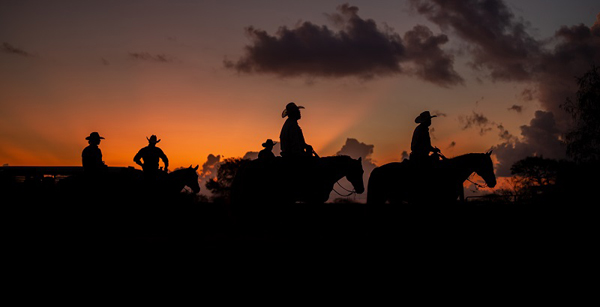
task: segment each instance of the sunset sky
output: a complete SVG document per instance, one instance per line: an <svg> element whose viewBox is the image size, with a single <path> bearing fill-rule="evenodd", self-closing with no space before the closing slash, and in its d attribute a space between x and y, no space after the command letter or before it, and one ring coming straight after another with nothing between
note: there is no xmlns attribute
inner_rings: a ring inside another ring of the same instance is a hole
<svg viewBox="0 0 600 307"><path fill-rule="evenodd" d="M240 158L250 151L259 151L267 137L278 141L284 106L291 101L306 107L299 122L308 143L322 156L346 153L364 158L376 165L401 160L403 151L409 152L415 117L426 109L437 115L432 124L432 141L447 157L494 149L498 175L505 175L514 160L535 154L556 159L565 156L559 141L570 119L558 106L577 90L575 80L594 63L600 66L600 0L411 1L265 1L197 1L187 0L153 1L0 1L0 165L80 165L86 135L95 130L105 137L100 146L108 166L132 166L134 153L147 144L146 138L155 133L162 141L158 144L169 157L171 168L205 163L209 154Z"/></svg>

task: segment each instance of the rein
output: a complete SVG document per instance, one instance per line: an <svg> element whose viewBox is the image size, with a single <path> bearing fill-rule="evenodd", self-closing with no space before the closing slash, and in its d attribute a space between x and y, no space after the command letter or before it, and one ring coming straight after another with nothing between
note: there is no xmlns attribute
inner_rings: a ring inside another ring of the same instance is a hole
<svg viewBox="0 0 600 307"><path fill-rule="evenodd" d="M344 187L337 181L336 184L337 184L344 190L350 193L346 195L341 194L335 190L335 188L332 189L334 192L340 196L345 197L347 197L351 195L356 193L356 191L354 190L349 190Z"/></svg>
<svg viewBox="0 0 600 307"><path fill-rule="evenodd" d="M470 182L476 186L476 187L481 188L486 188L488 187L487 184L483 185L477 183L472 181L472 180L469 179L470 175L466 180Z"/></svg>

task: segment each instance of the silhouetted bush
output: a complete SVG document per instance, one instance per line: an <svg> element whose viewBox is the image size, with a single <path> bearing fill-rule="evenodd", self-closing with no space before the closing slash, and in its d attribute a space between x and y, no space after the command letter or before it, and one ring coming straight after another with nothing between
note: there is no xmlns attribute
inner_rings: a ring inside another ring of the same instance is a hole
<svg viewBox="0 0 600 307"><path fill-rule="evenodd" d="M217 172L217 176L208 181L205 185L207 189L211 191L212 195L211 200L214 202L227 202L230 200L231 186L238 170L251 160L244 159L240 158L227 158L219 167Z"/></svg>

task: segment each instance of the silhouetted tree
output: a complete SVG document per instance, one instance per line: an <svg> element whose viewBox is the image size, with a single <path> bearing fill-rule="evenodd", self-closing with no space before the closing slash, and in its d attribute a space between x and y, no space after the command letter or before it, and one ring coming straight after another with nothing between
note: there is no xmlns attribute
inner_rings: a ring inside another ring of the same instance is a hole
<svg viewBox="0 0 600 307"><path fill-rule="evenodd" d="M574 121L574 127L566 134L567 154L577 162L600 161L600 79L599 68L595 65L581 77L577 78L577 82L579 86L575 101L568 99L561 107L573 117Z"/></svg>
<svg viewBox="0 0 600 307"><path fill-rule="evenodd" d="M515 195L520 199L533 197L541 193L547 193L551 191L557 182L559 172L560 162L556 160L539 157L525 157L527 158L515 162L511 168L511 173L514 175L512 183Z"/></svg>
<svg viewBox="0 0 600 307"><path fill-rule="evenodd" d="M542 186L555 184L558 170L558 161L541 157L529 157L515 162L511 168L511 174L522 177L527 186Z"/></svg>
<svg viewBox="0 0 600 307"><path fill-rule="evenodd" d="M228 201L230 196L231 186L236 174L238 169L250 161L245 159L239 158L228 158L223 161L223 163L218 167L217 176L208 181L205 185L208 190L210 190L213 195L212 200L215 201Z"/></svg>

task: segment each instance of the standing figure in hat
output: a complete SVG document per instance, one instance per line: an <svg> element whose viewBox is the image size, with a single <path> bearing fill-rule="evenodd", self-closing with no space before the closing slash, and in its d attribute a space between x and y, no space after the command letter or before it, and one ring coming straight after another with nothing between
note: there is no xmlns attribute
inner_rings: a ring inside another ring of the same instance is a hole
<svg viewBox="0 0 600 307"><path fill-rule="evenodd" d="M164 166L164 172L168 171L169 162L167 157L164 153L160 148L156 147L156 144L162 140L158 139L156 135L153 135L149 138L147 138L149 145L139 150L139 151L134 158L134 162L141 166L144 172L145 177L152 180L156 179L158 174L159 168L159 159L162 159Z"/></svg>
<svg viewBox="0 0 600 307"><path fill-rule="evenodd" d="M429 111L423 111L414 121L419 124L414 131L411 146L410 160L417 163L416 165L425 167L430 166L437 156L436 154L434 159L428 155L432 152L437 154L441 151L437 148L432 146L429 131L429 126L432 124L431 119L437 115L431 116Z"/></svg>
<svg viewBox="0 0 600 307"><path fill-rule="evenodd" d="M312 156L314 152L310 145L306 144L302 130L298 124L298 121L301 117L300 109L304 109L304 106L297 106L293 101L287 104L285 109L282 113L282 118L288 117L282 128L280 135L281 151L281 157L290 157L294 158L301 157L308 157Z"/></svg>
<svg viewBox="0 0 600 307"><path fill-rule="evenodd" d="M272 151L275 144L277 144L278 143L271 140L272 139L267 139L265 143L264 143L261 145L265 148L259 152L258 157L260 159L272 159L276 157Z"/></svg>
<svg viewBox="0 0 600 307"><path fill-rule="evenodd" d="M82 151L82 163L85 173L89 175L97 175L102 171L106 169L106 165L102 160L102 153L99 147L98 147L101 141L105 137L101 137L98 132L92 132L87 138L89 145Z"/></svg>

